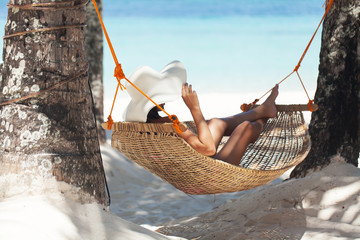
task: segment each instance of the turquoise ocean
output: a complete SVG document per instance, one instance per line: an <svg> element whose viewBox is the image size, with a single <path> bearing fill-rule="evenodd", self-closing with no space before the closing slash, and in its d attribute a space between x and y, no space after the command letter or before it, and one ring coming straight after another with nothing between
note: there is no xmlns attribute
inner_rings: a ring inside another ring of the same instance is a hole
<svg viewBox="0 0 360 240"><path fill-rule="evenodd" d="M168 63L174 60L181 60L187 68L188 82L192 83L199 93L224 93L265 92L293 70L307 45L323 14L323 0L304 0L300 1L280 0L168 0L103 0L103 18L119 61L123 67L125 73L128 77L131 72L141 65L148 65L159 71ZM318 70L321 32L321 28L299 70L307 89L313 93L316 88ZM117 82L113 77L114 63L107 45L104 41L104 80L105 98L112 98ZM280 86L281 91L302 91L298 78L292 77ZM0 1L0 25L4 26L6 21L6 1ZM0 34L4 35L2 26ZM2 50L2 40L0 46Z"/></svg>

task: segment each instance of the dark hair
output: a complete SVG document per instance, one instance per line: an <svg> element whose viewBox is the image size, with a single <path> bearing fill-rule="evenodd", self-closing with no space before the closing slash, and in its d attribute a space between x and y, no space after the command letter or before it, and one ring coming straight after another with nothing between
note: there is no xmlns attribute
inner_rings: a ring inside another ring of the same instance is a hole
<svg viewBox="0 0 360 240"><path fill-rule="evenodd" d="M157 106L156 106L152 108L149 112L147 116L147 121L145 122L149 123L153 121L150 120L157 120L161 118L161 116L159 114L159 110Z"/></svg>

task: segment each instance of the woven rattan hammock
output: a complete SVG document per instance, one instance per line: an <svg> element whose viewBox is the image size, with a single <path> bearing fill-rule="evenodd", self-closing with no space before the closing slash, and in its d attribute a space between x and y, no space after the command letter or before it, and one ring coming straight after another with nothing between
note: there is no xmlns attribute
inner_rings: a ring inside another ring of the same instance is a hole
<svg viewBox="0 0 360 240"><path fill-rule="evenodd" d="M171 123L159 124L124 122L113 123L111 128L113 132L111 142L113 147L143 167L171 184L178 189L189 194L210 194L232 192L251 189L265 184L280 176L287 170L301 162L306 156L310 149L310 139L301 110L306 110L307 106L299 105L283 105L278 107L279 111L276 118L269 119L261 135L257 141L249 146L238 167L200 154L191 147L181 138L177 136L176 131ZM193 122L186 122L181 124L181 128L188 128L196 132ZM223 138L223 144L228 139ZM106 122L102 125L106 129Z"/></svg>

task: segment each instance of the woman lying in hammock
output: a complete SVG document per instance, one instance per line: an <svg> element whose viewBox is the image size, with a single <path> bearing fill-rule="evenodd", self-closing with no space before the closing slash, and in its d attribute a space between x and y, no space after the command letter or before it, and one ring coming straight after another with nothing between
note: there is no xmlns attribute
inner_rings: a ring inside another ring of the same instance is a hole
<svg viewBox="0 0 360 240"><path fill-rule="evenodd" d="M199 152L204 155L213 157L235 165L239 165L240 161L243 156L248 145L257 140L268 118L272 118L276 116L277 112L275 101L278 94L278 84L273 88L270 95L263 104L247 112L240 113L236 115L223 118L214 118L207 122L204 118L201 110L197 94L192 88L192 86L185 83L182 88L182 97L184 102L189 109L192 115L198 131L198 135L189 130L177 134L181 137L192 147ZM154 123L167 122L171 122L167 117L163 118L158 114L159 109L155 107L148 114L147 122ZM230 136L227 142L221 150L216 154L216 150L223 136Z"/></svg>
<svg viewBox="0 0 360 240"><path fill-rule="evenodd" d="M197 135L189 130L179 134L189 145L202 154L216 158L232 164L239 165L241 159L248 145L256 140L259 136L267 119L275 117L277 113L275 104L275 100L278 94L278 85L274 87L270 95L263 104L249 111L225 118L214 118L207 122L204 118L200 108L198 97L196 93L191 86L186 83L187 77L185 66L180 61L173 61L164 67L162 71L158 72L147 66L142 66L137 69L130 75L129 80L145 93L149 97L157 103L165 103L173 101L177 99L181 96L192 114L198 133ZM124 113L124 120L127 122L147 122L156 123L171 122L168 117L161 118L158 112L160 110L141 93L129 83L125 86L131 98L131 100ZM223 136L231 136L220 152L216 153L217 148Z"/></svg>

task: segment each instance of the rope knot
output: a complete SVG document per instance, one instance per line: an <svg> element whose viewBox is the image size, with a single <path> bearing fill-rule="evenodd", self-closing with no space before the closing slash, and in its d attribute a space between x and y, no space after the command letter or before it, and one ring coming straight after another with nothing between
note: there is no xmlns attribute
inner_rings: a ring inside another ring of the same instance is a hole
<svg viewBox="0 0 360 240"><path fill-rule="evenodd" d="M113 123L113 120L110 114L108 117L107 125L107 129L110 130L111 130L111 127Z"/></svg>
<svg viewBox="0 0 360 240"><path fill-rule="evenodd" d="M121 89L122 90L126 89L124 85L122 83L121 85L121 80L126 78L121 66L121 64L117 64L114 71L114 78L115 76Z"/></svg>
<svg viewBox="0 0 360 240"><path fill-rule="evenodd" d="M259 99L255 99L252 103L248 104L245 103L241 105L240 109L244 112L251 110L254 105L259 101Z"/></svg>
<svg viewBox="0 0 360 240"><path fill-rule="evenodd" d="M309 100L308 105L309 111L312 112L314 111L313 106L314 100Z"/></svg>
<svg viewBox="0 0 360 240"><path fill-rule="evenodd" d="M168 118L173 122L173 127L175 128L178 133L182 133L182 129L181 131L179 124L180 124L180 122L177 117L176 115L172 115Z"/></svg>

